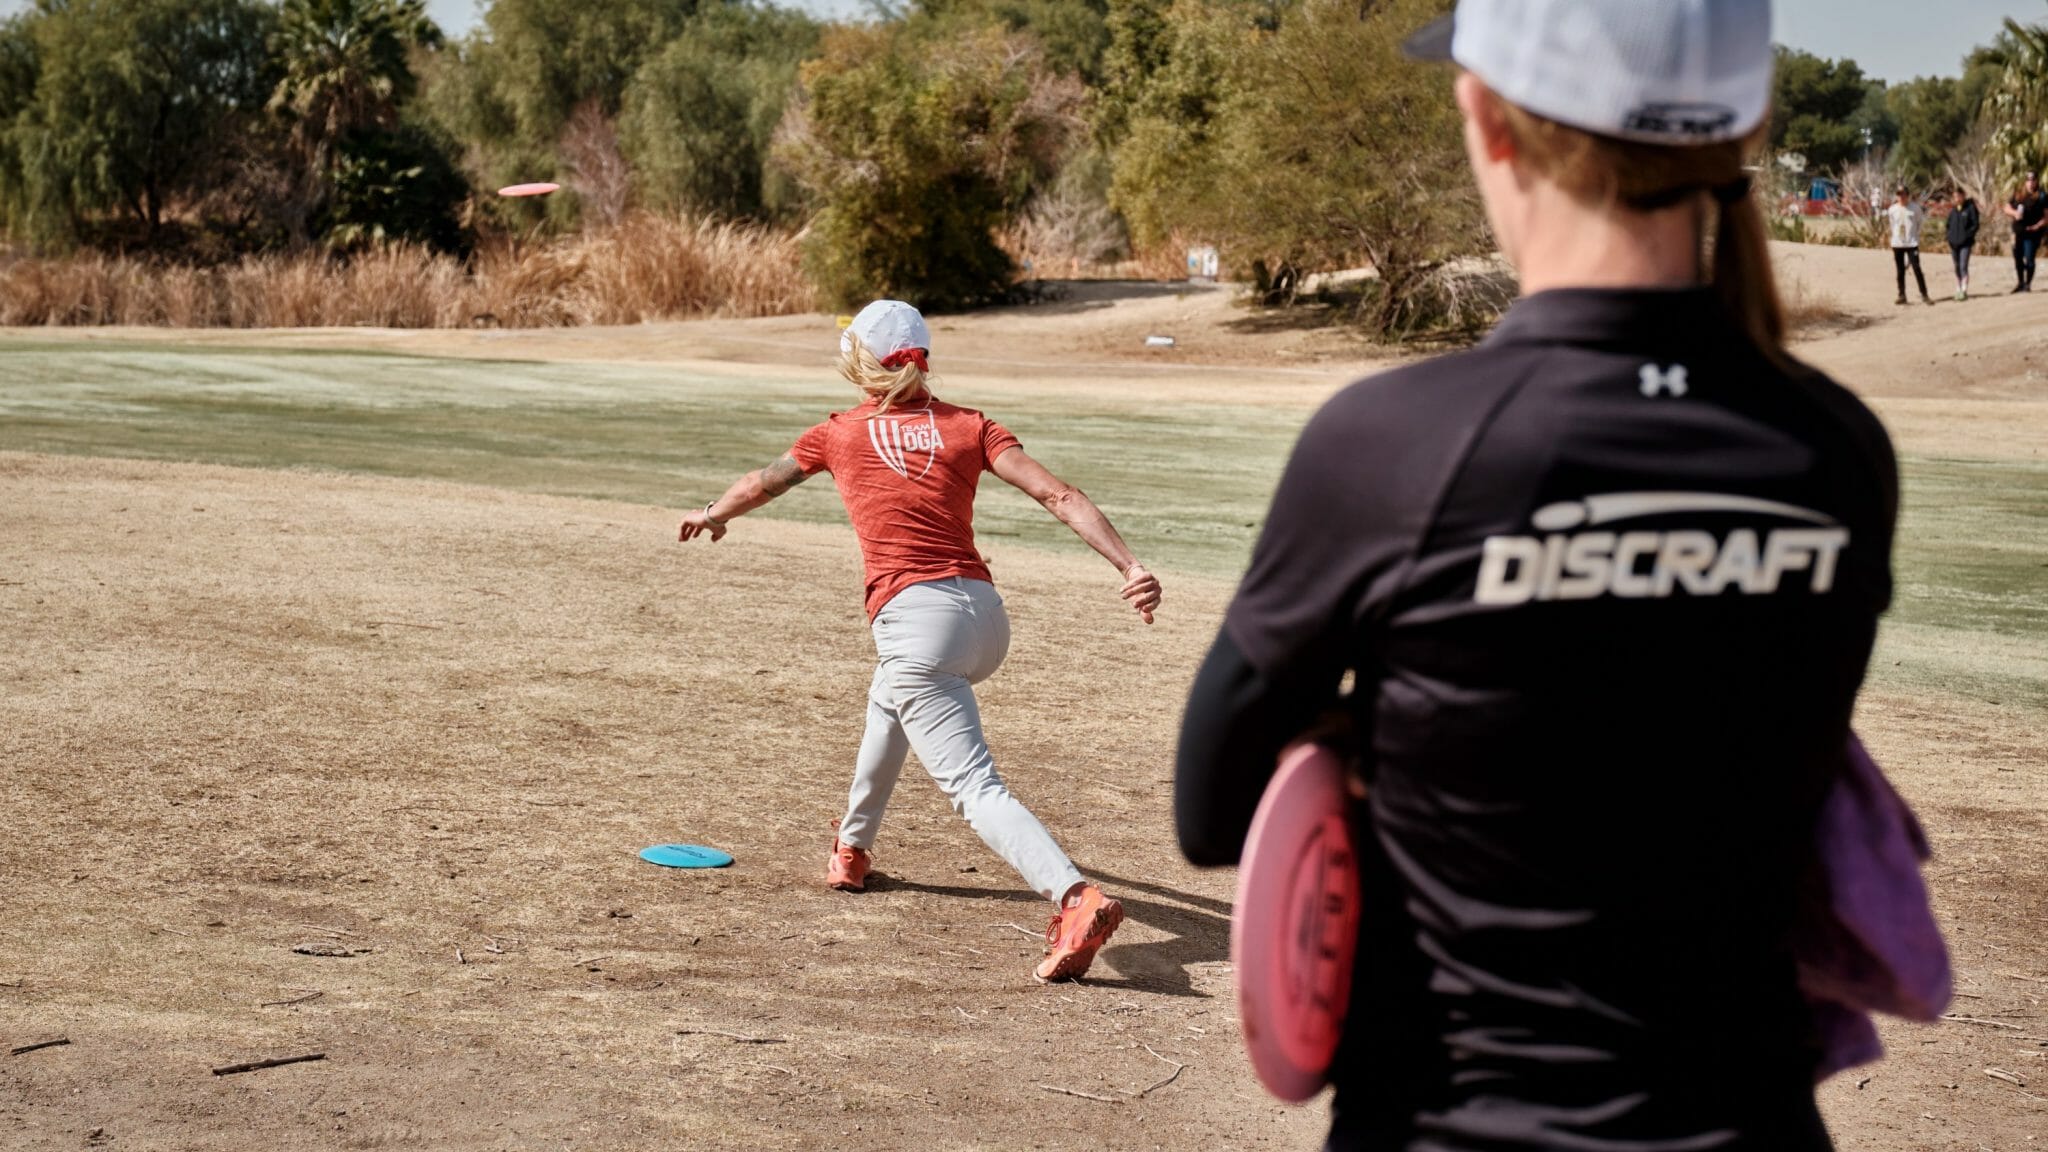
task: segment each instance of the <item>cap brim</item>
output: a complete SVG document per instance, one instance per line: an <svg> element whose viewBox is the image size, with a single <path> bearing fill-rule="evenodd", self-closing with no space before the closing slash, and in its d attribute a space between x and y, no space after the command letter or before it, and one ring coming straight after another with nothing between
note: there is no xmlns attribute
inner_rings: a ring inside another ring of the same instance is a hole
<svg viewBox="0 0 2048 1152"><path fill-rule="evenodd" d="M1447 15L1427 25L1409 37L1403 44L1403 54L1413 59L1425 61L1451 61L1453 57L1451 49L1455 30L1455 15Z"/></svg>

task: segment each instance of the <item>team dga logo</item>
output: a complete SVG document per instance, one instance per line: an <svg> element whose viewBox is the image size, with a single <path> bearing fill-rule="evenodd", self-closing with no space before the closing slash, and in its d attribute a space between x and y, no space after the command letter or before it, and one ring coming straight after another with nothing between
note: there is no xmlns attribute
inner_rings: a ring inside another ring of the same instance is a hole
<svg viewBox="0 0 2048 1152"><path fill-rule="evenodd" d="M932 412L927 411L910 416L878 416L866 421L870 439L879 459L894 472L907 479L920 480L929 473L944 443Z"/></svg>
<svg viewBox="0 0 2048 1152"><path fill-rule="evenodd" d="M1740 495L1691 492L1623 492L1545 505L1532 515L1532 527L1544 535L1493 536L1485 539L1474 600L1484 605L1511 606L1532 602L1622 598L1667 598L1681 591L1690 596L1715 596L1731 590L1750 596L1776 593L1791 574L1804 572L1808 592L1825 595L1833 589L1840 556L1849 543L1849 531L1826 514L1797 506ZM1649 518L1731 514L1793 522L1760 532L1753 527L1736 527L1719 534L1698 527L1620 531L1608 526Z"/></svg>

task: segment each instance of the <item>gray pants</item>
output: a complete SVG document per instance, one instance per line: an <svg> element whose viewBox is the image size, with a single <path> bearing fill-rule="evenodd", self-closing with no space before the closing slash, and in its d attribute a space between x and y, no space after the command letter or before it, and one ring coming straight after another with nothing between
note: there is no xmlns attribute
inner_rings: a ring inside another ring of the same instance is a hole
<svg viewBox="0 0 2048 1152"><path fill-rule="evenodd" d="M984 736L972 686L994 674L1008 652L1011 625L994 587L984 581L953 578L913 585L888 601L872 624L879 660L869 695L868 718L839 839L854 847L870 848L909 751L915 750L922 764L985 843L1046 899L1058 901L1082 876L1043 826L1008 790L998 775Z"/></svg>

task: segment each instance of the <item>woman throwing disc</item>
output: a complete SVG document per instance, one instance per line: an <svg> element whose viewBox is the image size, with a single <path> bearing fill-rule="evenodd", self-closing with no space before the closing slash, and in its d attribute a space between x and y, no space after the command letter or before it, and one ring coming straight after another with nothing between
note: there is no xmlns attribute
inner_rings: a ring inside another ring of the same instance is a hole
<svg viewBox="0 0 2048 1152"><path fill-rule="evenodd" d="M972 686L994 674L1006 655L1011 634L1007 615L973 539L973 506L980 475L989 471L1030 495L1117 568L1123 579L1121 595L1148 625L1161 601L1161 584L1135 557L1105 516L1083 492L1060 481L1024 451L1016 437L980 412L940 402L928 389L929 330L919 312L901 301L877 301L861 311L841 338L840 373L864 395L864 402L811 428L777 461L736 481L725 494L684 518L679 539L722 538L731 519L761 507L819 471L832 473L861 545L866 575L866 607L878 655L850 797L825 873L830 887L855 893L864 889L878 827L909 751L913 751L986 844L1057 907L1047 933L1047 953L1033 974L1042 982L1080 977L1122 920L1122 906L1082 876L1039 821L1004 786L985 740Z"/></svg>
<svg viewBox="0 0 2048 1152"><path fill-rule="evenodd" d="M1851 393L1789 357L1762 224L1744 169L1772 92L1769 0L1463 0L1411 50L1454 60L1465 146L1494 235L1519 274L1522 296L1479 347L1353 384L1311 419L1287 467L1250 567L1191 694L1178 760L1177 819L1182 848L1198 864L1234 863L1278 751L1330 708L1352 717L1365 777L1359 880L1364 899L1348 1026L1337 1060L1332 1149L1821 1152L1831 1146L1813 1098L1820 1051L1791 944L1823 797L1845 763L1850 717L1888 597L1898 479L1886 432Z"/></svg>

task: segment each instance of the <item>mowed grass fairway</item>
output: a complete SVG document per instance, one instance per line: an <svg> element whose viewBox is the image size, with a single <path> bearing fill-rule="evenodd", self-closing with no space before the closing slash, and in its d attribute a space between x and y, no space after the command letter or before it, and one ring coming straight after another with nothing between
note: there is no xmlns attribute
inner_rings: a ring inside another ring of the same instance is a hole
<svg viewBox="0 0 2048 1152"><path fill-rule="evenodd" d="M1235 404L1139 378L1090 391L963 375L944 394L1001 418L1054 470L1090 491L1169 584L1160 625L1145 630L1115 601L1116 576L1041 511L991 478L978 519L1018 627L1010 662L982 693L999 764L1080 861L1124 897L1132 917L1087 984L1045 989L1027 975L1044 913L914 770L906 774L877 855L887 881L862 898L824 892L816 878L844 792L869 666L854 545L828 481L813 481L715 546L676 546L673 514L773 456L849 391L827 372L422 356L0 335L0 956L0 1048L66 1035L73 1044L0 1060L0 1146L74 1149L97 1127L119 1147L1316 1148L1324 1117L1265 1099L1243 1066L1226 964L1230 874L1188 870L1171 847L1168 775L1180 703L1296 432L1327 384ZM1928 822L1940 854L1930 873L1955 954L1965 1022L1885 1028L1893 1059L1828 1084L1823 1097L1843 1149L2018 1149L2048 1135L2048 742L2048 466L2012 455L1917 452L1907 443L1898 589L1859 725ZM740 858L729 872L683 875L640 864L637 848L671 838L717 843ZM210 1066L317 1050L327 1061L218 1079ZM357 954L317 957L291 950L316 941Z"/></svg>

